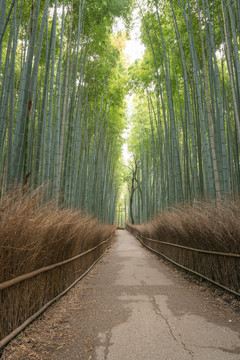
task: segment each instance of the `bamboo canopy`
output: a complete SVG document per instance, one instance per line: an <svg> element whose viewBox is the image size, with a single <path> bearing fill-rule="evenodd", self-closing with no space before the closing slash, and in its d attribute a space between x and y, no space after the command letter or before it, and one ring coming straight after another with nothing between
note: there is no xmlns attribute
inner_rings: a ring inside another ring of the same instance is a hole
<svg viewBox="0 0 240 360"><path fill-rule="evenodd" d="M115 218L115 207L119 189L119 183L115 175L117 162L121 154L122 141L120 135L123 129L123 120L124 92L118 87L123 71L119 60L120 53L113 44L111 36L111 29L116 16L121 16L126 19L130 4L124 3L115 7L113 0L109 2L106 8L102 6L100 0L90 4L84 0L79 1L69 0L47 0L43 2L39 0L17 0L13 1L1 0L0 5L0 185L1 193L6 193L16 184L27 184L35 188L44 183L48 184L48 199L55 198L57 203L71 208L84 208L87 213L93 213L103 221L113 223Z"/></svg>
<svg viewBox="0 0 240 360"><path fill-rule="evenodd" d="M48 184L47 199L55 198L57 204L72 208L82 208L104 221L113 223L117 217L116 210L120 203L121 184L127 179L129 186L129 203L131 216L134 222L145 222L164 208L170 208L176 204L194 203L198 199L212 199L217 202L239 196L240 188L239 150L240 132L240 5L238 0L179 0L103 1L47 0L43 2L39 0L0 0L0 183L1 193L7 193L16 184L27 184L35 188L44 183ZM119 18L129 25L129 15L134 7L138 10L141 23L141 37L146 49L142 59L127 67L120 43L126 40L127 34L114 37L112 30L115 19ZM130 120L131 134L128 141L133 160L130 172L126 174L122 162L123 131L126 126L125 95L131 90L135 95L135 110Z"/></svg>
<svg viewBox="0 0 240 360"><path fill-rule="evenodd" d="M170 0L166 1L152 0L147 3L139 1L138 5L142 20L142 40L146 48L145 54L142 60L130 67L130 84L135 93L135 111L132 117L133 134L140 124L144 124L141 137L131 134L129 147L139 161L136 190L132 199L134 219L137 223L145 222L165 208L170 208L177 204L193 203L201 199L210 199L218 201L239 197L239 140L240 82L239 74L240 28L239 1L231 0L217 2L209 0Z"/></svg>

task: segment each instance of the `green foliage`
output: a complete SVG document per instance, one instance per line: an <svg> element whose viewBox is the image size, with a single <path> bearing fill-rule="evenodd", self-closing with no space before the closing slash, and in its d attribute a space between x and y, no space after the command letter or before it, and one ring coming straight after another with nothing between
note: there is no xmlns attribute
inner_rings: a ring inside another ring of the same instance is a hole
<svg viewBox="0 0 240 360"><path fill-rule="evenodd" d="M56 197L56 201L70 207L84 208L86 212L93 213L103 221L114 222L116 197L119 192L120 182L115 180L115 174L119 173L119 163L123 141L121 135L125 126L125 94L127 90L127 74L121 62L121 55L113 41L112 27L116 17L120 17L128 23L132 2L111 0L101 1L52 0L48 2L33 2L28 0L16 2L5 31L1 50L0 75L2 80L0 90L1 126L0 133L1 160L0 169L1 191L6 192L15 183L28 183L34 187L46 182L50 184L46 198ZM5 10L1 8L6 20L10 2ZM65 15L62 23L62 11ZM10 87L13 91L8 96Z"/></svg>
<svg viewBox="0 0 240 360"><path fill-rule="evenodd" d="M142 19L141 37L146 49L143 59L129 67L129 90L135 93L135 110L131 119L132 134L129 138L129 148L140 163L138 178L140 187L134 194L134 216L139 222L146 221L161 209L171 207L177 202L193 202L200 197L221 199L239 195L239 147L240 135L239 108L240 100L239 95L239 21L237 1L185 0L148 0L139 4Z"/></svg>
<svg viewBox="0 0 240 360"><path fill-rule="evenodd" d="M20 0L13 3L4 1L0 2L0 32L3 36L0 52L0 184L2 193L7 191L16 183L28 182L34 187L46 182L50 184L48 197L60 202L60 193L65 206L80 207L106 221L113 222L116 205L123 180L132 181L125 173L122 156L123 132L128 125L131 130L129 149L138 165L136 176L138 187L134 194L133 201L135 216L139 221L145 221L160 209L173 206L177 202L192 202L201 197L218 199L239 194L240 88L239 34L240 26L239 5L237 1L190 0L148 0L139 2L127 0L82 1L72 0L26 1ZM115 18L124 19L129 31L132 9L139 6L139 13L142 19L141 37L146 49L143 59L137 61L126 69L122 52L127 33L121 36L111 34ZM135 95L134 105L135 109L130 120L126 118L125 95L129 92Z"/></svg>

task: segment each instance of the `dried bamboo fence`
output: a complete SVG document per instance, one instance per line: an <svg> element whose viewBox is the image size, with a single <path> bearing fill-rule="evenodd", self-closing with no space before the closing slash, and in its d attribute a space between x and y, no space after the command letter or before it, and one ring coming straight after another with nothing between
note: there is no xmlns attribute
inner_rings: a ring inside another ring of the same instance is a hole
<svg viewBox="0 0 240 360"><path fill-rule="evenodd" d="M131 224L127 224L126 229L148 249L160 255L169 261L182 268L228 291L237 296L240 296L240 254L225 253L221 252L204 250L189 247L178 244L175 244L150 238L144 236L134 228Z"/></svg>
<svg viewBox="0 0 240 360"><path fill-rule="evenodd" d="M0 325L0 335L2 340L0 342L0 350L38 316L50 305L64 294L86 275L89 270L94 266L96 262L102 258L111 244L113 235L106 240L94 247L78 255L64 261L44 267L27 274L22 275L0 284L0 304L1 302L0 316L1 320Z"/></svg>

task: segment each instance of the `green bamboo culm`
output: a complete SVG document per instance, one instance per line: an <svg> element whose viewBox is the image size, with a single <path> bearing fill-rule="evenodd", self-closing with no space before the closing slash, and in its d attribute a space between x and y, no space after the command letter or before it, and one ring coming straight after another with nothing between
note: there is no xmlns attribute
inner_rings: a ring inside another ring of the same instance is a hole
<svg viewBox="0 0 240 360"><path fill-rule="evenodd" d="M240 80L239 43L240 30L239 2L234 0L216 2L209 0L171 0L167 1L151 0L145 5L138 1L139 15L142 19L142 39L146 48L143 59L130 67L130 85L135 91L135 110L131 120L135 130L143 123L144 131L140 142L137 136L132 134L128 144L139 164L139 184L134 193L134 220L140 223L148 220L164 208L170 208L177 204L193 203L201 199L212 199L217 202L239 196L239 139ZM151 211L147 211L150 205Z"/></svg>
<svg viewBox="0 0 240 360"><path fill-rule="evenodd" d="M123 16L126 21L132 2L124 2L116 7L112 0L104 8L100 0L90 4L82 0L77 3L72 0L61 0L49 1L31 0L27 1L17 0L9 2L0 0L0 179L1 193L6 193L15 185L24 184L34 188L47 183L46 200L55 199L57 205L73 208L84 208L86 212L91 213L103 221L113 223L115 219L115 210L120 184L115 175L121 152L122 143L121 134L124 128L124 91L119 91L118 86L124 70L120 62L120 53L113 44L111 31L115 17ZM109 49L106 53L104 46Z"/></svg>

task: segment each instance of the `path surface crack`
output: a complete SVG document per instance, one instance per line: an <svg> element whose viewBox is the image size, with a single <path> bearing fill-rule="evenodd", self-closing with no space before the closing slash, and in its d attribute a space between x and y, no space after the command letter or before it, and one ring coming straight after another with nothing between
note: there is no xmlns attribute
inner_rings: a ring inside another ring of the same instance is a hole
<svg viewBox="0 0 240 360"><path fill-rule="evenodd" d="M108 360L107 359L109 352L109 347L114 344L110 342L112 335L112 334L111 330L108 330L106 334L105 350L104 351L104 360Z"/></svg>
<svg viewBox="0 0 240 360"><path fill-rule="evenodd" d="M150 301L156 314L157 315L161 317L165 322L169 330L169 332L172 337L178 344L181 343L185 351L189 353L192 358L193 358L194 352L193 354L192 350L188 349L185 343L180 339L178 340L175 335L167 318L167 317L164 316L159 307L154 296L149 296Z"/></svg>
<svg viewBox="0 0 240 360"><path fill-rule="evenodd" d="M230 349L222 347L206 346L202 346L201 348L209 349L220 350L224 352L226 352L232 354L240 354L240 346L235 347L234 349Z"/></svg>

